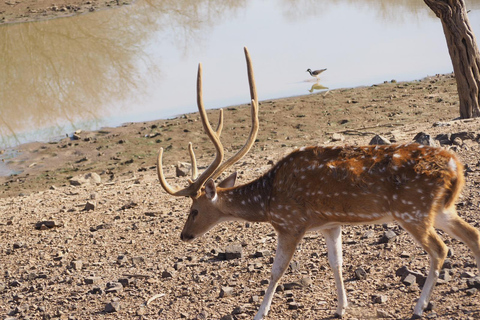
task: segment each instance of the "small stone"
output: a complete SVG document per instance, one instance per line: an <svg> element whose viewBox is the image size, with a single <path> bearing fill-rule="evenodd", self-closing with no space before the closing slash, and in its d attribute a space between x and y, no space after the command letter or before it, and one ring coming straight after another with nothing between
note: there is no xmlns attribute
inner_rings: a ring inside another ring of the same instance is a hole
<svg viewBox="0 0 480 320"><path fill-rule="evenodd" d="M246 312L247 310L248 309L244 306L237 306L237 308L236 306L232 312L232 314L241 314Z"/></svg>
<svg viewBox="0 0 480 320"><path fill-rule="evenodd" d="M230 260L239 258L243 258L243 249L241 245L239 244L232 244L228 246L227 246L225 250L225 258L226 260Z"/></svg>
<svg viewBox="0 0 480 320"><path fill-rule="evenodd" d="M452 269L453 267L452 261L449 259L445 259L444 263L442 267L442 269Z"/></svg>
<svg viewBox="0 0 480 320"><path fill-rule="evenodd" d="M233 288L231 287L222 287L220 291L220 298L233 296Z"/></svg>
<svg viewBox="0 0 480 320"><path fill-rule="evenodd" d="M380 237L379 243L388 243L390 242L397 236L395 232L391 230L387 230L387 232L386 230L381 238Z"/></svg>
<svg viewBox="0 0 480 320"><path fill-rule="evenodd" d="M430 135L423 132L419 132L414 138L414 142L424 145L430 146L434 146L435 147L439 145L433 140L433 139Z"/></svg>
<svg viewBox="0 0 480 320"><path fill-rule="evenodd" d="M339 133L333 133L332 137L332 141L343 141L345 140L345 136Z"/></svg>
<svg viewBox="0 0 480 320"><path fill-rule="evenodd" d="M377 317L380 318L384 318L391 319L395 318L395 317L386 311L381 309L377 309Z"/></svg>
<svg viewBox="0 0 480 320"><path fill-rule="evenodd" d="M390 145L391 143L388 139L383 137L379 135L375 135L371 140L369 143L369 145Z"/></svg>
<svg viewBox="0 0 480 320"><path fill-rule="evenodd" d="M21 242L15 242L13 245L13 249L19 249L23 247L25 245Z"/></svg>
<svg viewBox="0 0 480 320"><path fill-rule="evenodd" d="M367 276L367 274L365 270L362 268L360 267L358 268L354 271L355 277L357 280L365 280Z"/></svg>
<svg viewBox="0 0 480 320"><path fill-rule="evenodd" d="M144 257L140 256L134 256L136 257L132 257L132 264L137 265L139 265L145 263L145 261Z"/></svg>
<svg viewBox="0 0 480 320"><path fill-rule="evenodd" d="M79 260L73 260L75 261L71 261L70 265L72 269L77 270L77 271L82 269L83 265L83 261Z"/></svg>
<svg viewBox="0 0 480 320"><path fill-rule="evenodd" d="M91 201L87 201L85 205L83 210L86 211L94 211L96 207L96 203Z"/></svg>
<svg viewBox="0 0 480 320"><path fill-rule="evenodd" d="M467 284L468 288L473 288L480 289L480 277L473 277L475 278L471 278L467 279Z"/></svg>
<svg viewBox="0 0 480 320"><path fill-rule="evenodd" d="M465 290L465 291L468 296L476 295L475 294L477 293L478 289L476 288L472 288Z"/></svg>
<svg viewBox="0 0 480 320"><path fill-rule="evenodd" d="M122 277L124 278L120 278L119 277L118 282L122 284L123 287L127 287L131 285L132 284L132 280L130 278Z"/></svg>
<svg viewBox="0 0 480 320"><path fill-rule="evenodd" d="M255 303L259 302L259 297L258 295L254 295L250 297L249 302L250 303Z"/></svg>
<svg viewBox="0 0 480 320"><path fill-rule="evenodd" d="M416 277L412 274L408 274L402 279L402 283L407 286L410 286L416 283Z"/></svg>
<svg viewBox="0 0 480 320"><path fill-rule="evenodd" d="M255 252L254 256L258 258L259 257L264 257L271 256L271 252L268 250L260 250Z"/></svg>
<svg viewBox="0 0 480 320"><path fill-rule="evenodd" d="M451 279L451 275L449 271L447 270L441 270L439 277L439 279L444 280L446 282L450 281Z"/></svg>
<svg viewBox="0 0 480 320"><path fill-rule="evenodd" d="M85 284L95 284L101 281L101 278L99 277L92 276L90 277L86 277L84 280Z"/></svg>
<svg viewBox="0 0 480 320"><path fill-rule="evenodd" d="M475 274L471 272L462 272L460 275L461 278L474 278L475 276Z"/></svg>
<svg viewBox="0 0 480 320"><path fill-rule="evenodd" d="M108 313L118 312L120 309L120 302L118 301L113 301L111 302L106 304L105 309L104 311Z"/></svg>
<svg viewBox="0 0 480 320"><path fill-rule="evenodd" d="M161 275L162 278L172 278L176 275L176 271L172 270L164 270Z"/></svg>
<svg viewBox="0 0 480 320"><path fill-rule="evenodd" d="M296 310L302 307L301 306L299 303L295 302L291 302L287 304L289 310Z"/></svg>
<svg viewBox="0 0 480 320"><path fill-rule="evenodd" d="M383 295L373 295L372 297L373 303L377 304L381 304L385 303L388 299L387 296Z"/></svg>
<svg viewBox="0 0 480 320"><path fill-rule="evenodd" d="M301 278L299 282L300 282L300 283L303 287L307 287L313 284L313 281L311 277L309 276L305 276Z"/></svg>
<svg viewBox="0 0 480 320"><path fill-rule="evenodd" d="M118 293L122 291L123 291L123 286L121 283L117 282L109 282L106 284L107 290L106 288L105 292L110 293Z"/></svg>
<svg viewBox="0 0 480 320"><path fill-rule="evenodd" d="M297 261L291 261L289 264L289 268L290 272L294 272L299 270L300 268L300 263Z"/></svg>

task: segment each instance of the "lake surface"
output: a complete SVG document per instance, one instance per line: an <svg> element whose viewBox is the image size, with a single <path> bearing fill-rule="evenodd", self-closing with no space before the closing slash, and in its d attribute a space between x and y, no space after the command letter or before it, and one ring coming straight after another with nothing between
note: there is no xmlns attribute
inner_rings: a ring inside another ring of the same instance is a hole
<svg viewBox="0 0 480 320"><path fill-rule="evenodd" d="M207 108L217 108L249 102L249 95L243 47L248 47L252 57L260 100L315 93L315 80L306 72L307 68L316 69L327 68L320 78L319 85L330 89L368 85L393 80L412 80L439 73L453 72L440 21L421 0L261 0L237 1L211 0L207 1L191 0L177 1L137 0L134 4L117 9L106 10L74 17L45 21L0 26L0 48L3 56L0 62L0 150L31 141L46 141L70 134L77 129L91 130L106 126L117 126L125 122L153 120L196 111L195 87L197 64L203 62L204 100ZM470 22L475 33L480 34L480 0L469 0L467 4Z"/></svg>

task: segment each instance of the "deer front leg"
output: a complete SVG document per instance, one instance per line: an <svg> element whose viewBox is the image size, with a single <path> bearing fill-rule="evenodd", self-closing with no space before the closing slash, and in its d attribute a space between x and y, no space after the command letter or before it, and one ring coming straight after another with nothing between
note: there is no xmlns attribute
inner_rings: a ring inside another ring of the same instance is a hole
<svg viewBox="0 0 480 320"><path fill-rule="evenodd" d="M342 318L345 313L346 309L348 305L347 298L344 287L342 272L342 266L343 262L342 251L341 228L340 226L328 229L322 231L326 239L327 248L329 263L334 274L335 282L337 291L338 303L337 309L334 317Z"/></svg>
<svg viewBox="0 0 480 320"><path fill-rule="evenodd" d="M278 233L278 238L277 249L271 273L270 282L262 303L254 319L255 320L260 320L267 316L268 312L269 312L272 300L274 294L278 283L288 266L295 251L298 243L301 239L303 235L294 235L283 233Z"/></svg>

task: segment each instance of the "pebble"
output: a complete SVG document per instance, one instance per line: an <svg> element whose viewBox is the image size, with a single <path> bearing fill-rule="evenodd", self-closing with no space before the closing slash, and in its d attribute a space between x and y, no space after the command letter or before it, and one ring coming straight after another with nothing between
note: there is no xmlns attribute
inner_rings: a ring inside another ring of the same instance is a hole
<svg viewBox="0 0 480 320"><path fill-rule="evenodd" d="M233 288L231 287L222 287L220 291L220 298L233 296Z"/></svg>
<svg viewBox="0 0 480 320"><path fill-rule="evenodd" d="M113 301L108 303L107 303L105 307L104 311L108 313L118 312L120 309L120 302L118 301Z"/></svg>
<svg viewBox="0 0 480 320"><path fill-rule="evenodd" d="M388 243L390 242L397 236L395 232L391 230L387 230L387 232L386 230L381 238L380 237L379 243Z"/></svg>
<svg viewBox="0 0 480 320"><path fill-rule="evenodd" d="M99 277L92 276L90 277L86 277L84 280L85 284L95 284L101 281L101 278Z"/></svg>
<svg viewBox="0 0 480 320"><path fill-rule="evenodd" d="M366 279L367 275L366 271L362 268L360 267L358 268L354 271L355 277L357 280L362 280Z"/></svg>
<svg viewBox="0 0 480 320"><path fill-rule="evenodd" d="M230 260L234 259L243 258L243 249L241 245L242 244L230 244L232 245L228 245L225 249L225 260Z"/></svg>

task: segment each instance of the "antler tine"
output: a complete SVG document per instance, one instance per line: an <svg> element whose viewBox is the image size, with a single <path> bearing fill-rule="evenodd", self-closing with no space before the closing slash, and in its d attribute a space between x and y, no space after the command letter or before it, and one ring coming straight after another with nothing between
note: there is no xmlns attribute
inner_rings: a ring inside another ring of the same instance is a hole
<svg viewBox="0 0 480 320"><path fill-rule="evenodd" d="M196 195L205 182L207 180L208 180L215 171L221 164L223 160L224 155L223 146L219 139L219 135L223 127L223 111L220 112L219 122L217 128L217 132L213 131L209 122L208 117L203 104L202 93L202 67L200 63L198 67L197 84L197 104L204 129L206 133L214 145L216 150L216 155L214 160L204 172L196 179L192 182L188 188L192 191L192 196Z"/></svg>
<svg viewBox="0 0 480 320"><path fill-rule="evenodd" d="M218 138L220 137L223 127L223 109L220 109L218 125L217 124L216 134Z"/></svg>
<svg viewBox="0 0 480 320"><path fill-rule="evenodd" d="M193 146L191 142L190 141L188 146L191 162L192 177L190 181L189 179L189 183L193 183L193 182L197 177L198 173L198 169L197 167L195 154L193 148Z"/></svg>
<svg viewBox="0 0 480 320"><path fill-rule="evenodd" d="M157 159L157 174L159 178L159 180L162 186L166 192L174 196L189 196L191 192L190 191L190 190L171 187L166 180L164 175L163 172L163 166L162 162L163 154L163 148L160 148Z"/></svg>
<svg viewBox="0 0 480 320"><path fill-rule="evenodd" d="M210 139L214 145L216 150L216 154L215 158L208 168L197 178L197 169L195 156L191 142L189 145L189 151L192 164L192 180L189 180L190 185L183 189L173 188L167 183L162 171L162 162L163 148L161 148L157 159L157 173L161 184L165 191L174 196L185 196L196 197L202 186L221 164L223 160L224 154L223 147L218 137L217 132L220 133L223 127L223 111L220 112L220 118L216 133L211 127L203 104L202 95L202 67L199 63L197 78L197 104L204 129Z"/></svg>
<svg viewBox="0 0 480 320"><path fill-rule="evenodd" d="M247 48L245 46L244 50L247 64L247 70L250 89L251 101L251 109L252 125L250 133L244 146L233 156L222 164L215 172L210 178L215 179L224 171L244 156L250 149L253 145L255 141L258 131L259 127L258 112L258 100L255 81L253 72L253 68L251 63L251 59Z"/></svg>

